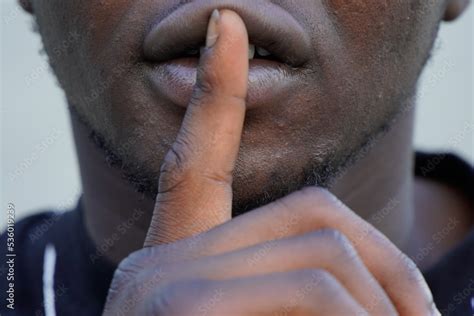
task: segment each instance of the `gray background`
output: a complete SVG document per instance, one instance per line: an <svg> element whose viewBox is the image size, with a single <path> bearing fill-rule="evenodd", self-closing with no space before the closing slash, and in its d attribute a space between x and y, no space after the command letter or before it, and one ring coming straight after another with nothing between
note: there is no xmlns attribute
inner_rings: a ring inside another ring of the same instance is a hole
<svg viewBox="0 0 474 316"><path fill-rule="evenodd" d="M80 192L80 182L74 148L63 94L51 73L41 47L39 36L32 32L32 19L16 5L16 0L1 0L1 119L0 140L1 144L0 165L1 184L0 197L2 212L6 212L6 205L10 202L15 203L17 219L45 208L64 209L73 206ZM415 140L418 149L438 151L453 151L472 163L474 159L473 135L474 127L472 84L473 64L472 60L473 40L473 7L457 22L443 25L435 48L434 55L425 71L420 85L416 135ZM0 228L5 225L5 216L1 214Z"/></svg>

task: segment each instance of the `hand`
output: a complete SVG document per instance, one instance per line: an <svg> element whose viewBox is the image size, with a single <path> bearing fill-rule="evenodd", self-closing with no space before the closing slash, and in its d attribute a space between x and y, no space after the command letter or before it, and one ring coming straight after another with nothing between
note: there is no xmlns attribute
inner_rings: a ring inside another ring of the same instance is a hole
<svg viewBox="0 0 474 316"><path fill-rule="evenodd" d="M414 264L383 235L345 206L326 190L315 188L308 188L231 220L232 192L232 175L237 157L244 122L249 62L247 57L248 37L244 23L235 12L223 10L211 18L207 42L209 47L201 59L196 88L175 143L166 157L162 167L156 204L144 249L133 253L120 264L115 274L109 293L104 315L394 315L431 315L437 313L431 294L420 272Z"/></svg>

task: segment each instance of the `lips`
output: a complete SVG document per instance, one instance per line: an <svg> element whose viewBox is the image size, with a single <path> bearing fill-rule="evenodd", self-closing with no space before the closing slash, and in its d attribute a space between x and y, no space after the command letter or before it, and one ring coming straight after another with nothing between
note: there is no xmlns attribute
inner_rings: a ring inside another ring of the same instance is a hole
<svg viewBox="0 0 474 316"><path fill-rule="evenodd" d="M144 55L151 68L150 79L152 84L160 95L181 106L186 107L192 93L196 78L199 54L199 50L204 44L209 16L214 9L231 9L238 13L244 21L247 27L250 44L255 46L255 50L249 53L250 62L249 77L249 90L247 104L248 109L255 107L270 104L291 89L301 77L301 70L309 59L311 47L309 39L298 22L286 11L276 5L263 1L250 0L228 1L201 1L197 0L181 6L163 19L154 24L145 39L144 44Z"/></svg>

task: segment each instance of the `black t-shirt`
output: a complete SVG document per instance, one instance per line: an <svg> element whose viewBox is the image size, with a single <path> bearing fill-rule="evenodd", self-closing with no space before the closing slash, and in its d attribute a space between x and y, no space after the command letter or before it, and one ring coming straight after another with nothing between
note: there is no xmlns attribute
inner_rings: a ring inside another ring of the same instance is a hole
<svg viewBox="0 0 474 316"><path fill-rule="evenodd" d="M46 212L28 217L15 224L15 239L13 252L8 250L8 234L4 233L0 238L3 261L0 265L0 288L1 292L0 315L44 315L48 316L59 315L101 315L115 267L103 257L86 234L80 200L75 210L63 213ZM474 315L474 231L456 248L424 274L432 291L437 305L443 315ZM474 173L473 168L455 156L448 154L429 155L418 153L416 157L416 175L444 183L459 190L473 203ZM8 308L13 301L14 309ZM11 280L14 269L14 282Z"/></svg>

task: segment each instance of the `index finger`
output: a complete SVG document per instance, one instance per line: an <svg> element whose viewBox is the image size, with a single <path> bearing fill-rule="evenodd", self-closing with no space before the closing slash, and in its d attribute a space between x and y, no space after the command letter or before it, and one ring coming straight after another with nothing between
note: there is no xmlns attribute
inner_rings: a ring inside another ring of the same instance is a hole
<svg viewBox="0 0 474 316"><path fill-rule="evenodd" d="M249 63L248 58L248 37L246 28L242 20L235 12L228 10L214 10L209 23L205 49L200 61L195 89L187 109L182 126L174 143L166 156L160 172L159 190L151 223L145 243L148 246L172 242L205 231L230 219L232 211L232 176L239 149L245 114L245 101L247 93Z"/></svg>

